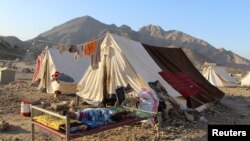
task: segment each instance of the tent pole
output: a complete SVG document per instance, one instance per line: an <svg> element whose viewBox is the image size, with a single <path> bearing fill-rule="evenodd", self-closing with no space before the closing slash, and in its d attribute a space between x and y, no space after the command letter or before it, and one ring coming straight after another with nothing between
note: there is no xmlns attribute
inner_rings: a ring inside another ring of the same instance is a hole
<svg viewBox="0 0 250 141"><path fill-rule="evenodd" d="M107 55L104 55L104 68L103 66L104 70L103 74L104 72L103 79L103 98L102 103L105 108L106 106L106 101L107 87L107 72L106 61Z"/></svg>

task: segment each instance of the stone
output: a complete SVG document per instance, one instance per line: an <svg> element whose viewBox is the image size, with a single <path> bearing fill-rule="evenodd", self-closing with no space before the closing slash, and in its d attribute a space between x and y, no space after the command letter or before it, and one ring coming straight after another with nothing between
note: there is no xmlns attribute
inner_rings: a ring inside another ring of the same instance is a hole
<svg viewBox="0 0 250 141"><path fill-rule="evenodd" d="M9 127L9 123L4 120L3 119L0 123L0 131L4 131L5 130Z"/></svg>
<svg viewBox="0 0 250 141"><path fill-rule="evenodd" d="M198 119L201 121L207 123L209 121L203 116L202 116Z"/></svg>
<svg viewBox="0 0 250 141"><path fill-rule="evenodd" d="M194 116L185 112L185 116L187 120L192 122L193 120L194 122Z"/></svg>

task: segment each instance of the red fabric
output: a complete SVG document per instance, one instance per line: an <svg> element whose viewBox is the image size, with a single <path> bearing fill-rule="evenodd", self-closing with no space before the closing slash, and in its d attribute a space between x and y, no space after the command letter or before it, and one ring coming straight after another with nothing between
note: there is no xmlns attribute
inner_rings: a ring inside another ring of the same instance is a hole
<svg viewBox="0 0 250 141"><path fill-rule="evenodd" d="M199 85L190 77L185 73L183 72L172 73L166 72L159 72L159 73L162 77L165 80L175 89L179 92L185 97L193 96L194 95L200 92L205 92L205 89Z"/></svg>
<svg viewBox="0 0 250 141"><path fill-rule="evenodd" d="M83 51L83 55L87 55L86 56L88 55L91 56L94 52L96 48L97 44L97 42L98 41L94 40L92 41L91 41L85 44L84 47Z"/></svg>
<svg viewBox="0 0 250 141"><path fill-rule="evenodd" d="M40 55L37 57L35 69L33 77L32 82L36 82L38 79L38 75L41 68L42 62L42 55Z"/></svg>
<svg viewBox="0 0 250 141"><path fill-rule="evenodd" d="M55 79L59 77L60 73L61 72L56 71L52 76L52 78L56 78Z"/></svg>

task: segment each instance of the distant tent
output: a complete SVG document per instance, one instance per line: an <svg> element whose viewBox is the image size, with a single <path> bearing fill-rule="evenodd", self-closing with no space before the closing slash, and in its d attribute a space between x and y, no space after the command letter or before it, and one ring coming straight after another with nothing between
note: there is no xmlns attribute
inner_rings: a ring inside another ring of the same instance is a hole
<svg viewBox="0 0 250 141"><path fill-rule="evenodd" d="M106 89L106 94L114 94L117 87L130 85L134 90L137 95L141 89L141 88L146 87L150 89L149 82L159 81L171 97L183 108L187 108L187 98L190 103L189 107L194 108L205 108L209 103L220 100L223 97L224 93L217 88L211 85L199 72L192 64L181 48L171 48L155 47L147 45L116 35L108 33L105 37L101 44L101 59L98 69L93 69L89 67L79 83L78 87L79 91L77 94L90 104L100 104L104 98L104 90ZM165 78L170 77L174 79L171 84ZM180 77L184 77L186 81L180 81ZM180 87L176 81L183 83ZM195 90L189 93L188 90Z"/></svg>
<svg viewBox="0 0 250 141"><path fill-rule="evenodd" d="M212 85L217 86L235 86L236 84L236 80L231 76L229 74L223 67L219 66L210 66L205 69L204 68L203 75Z"/></svg>
<svg viewBox="0 0 250 141"><path fill-rule="evenodd" d="M241 81L241 85L244 86L250 86L250 72L248 72L248 74L243 77Z"/></svg>
<svg viewBox="0 0 250 141"><path fill-rule="evenodd" d="M84 73L87 67L89 66L90 62L88 57L79 57L77 61L72 54L68 52L64 52L60 53L59 49L54 48L50 48L45 51L45 54L40 65L38 74L34 74L34 76L37 75L34 79L40 79L39 88L41 89L45 88L47 93L54 93L55 91L59 91L64 94L75 93L77 92L77 85ZM55 80L52 78L58 75L59 80Z"/></svg>

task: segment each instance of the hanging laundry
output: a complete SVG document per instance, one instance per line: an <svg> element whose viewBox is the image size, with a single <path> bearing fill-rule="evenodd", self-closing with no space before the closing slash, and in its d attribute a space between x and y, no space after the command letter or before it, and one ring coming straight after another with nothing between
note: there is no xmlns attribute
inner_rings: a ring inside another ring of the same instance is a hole
<svg viewBox="0 0 250 141"><path fill-rule="evenodd" d="M82 44L77 44L76 46L78 55L82 55L79 53L83 52L82 48Z"/></svg>
<svg viewBox="0 0 250 141"><path fill-rule="evenodd" d="M101 46L101 44L102 40L97 40L96 43L96 47L92 55L91 56L91 65L92 69L97 69L99 66L99 62L101 61L100 52L101 48L100 50Z"/></svg>
<svg viewBox="0 0 250 141"><path fill-rule="evenodd" d="M84 47L83 51L83 55L89 55L89 56L93 54L95 50L97 43L97 41L95 40L88 42L86 44L85 43L83 47Z"/></svg>
<svg viewBox="0 0 250 141"><path fill-rule="evenodd" d="M71 54L72 53L78 52L76 45L70 45L68 50Z"/></svg>
<svg viewBox="0 0 250 141"><path fill-rule="evenodd" d="M77 62L79 58L79 55L76 51L74 54L74 58Z"/></svg>

